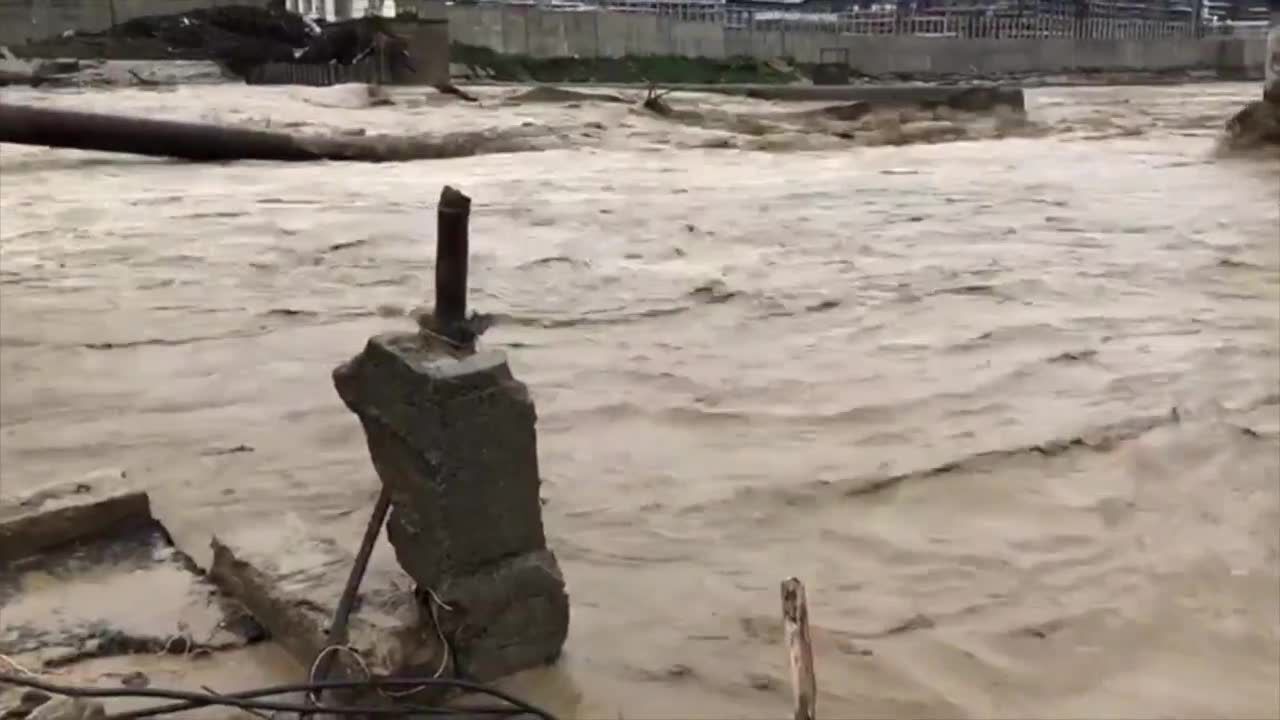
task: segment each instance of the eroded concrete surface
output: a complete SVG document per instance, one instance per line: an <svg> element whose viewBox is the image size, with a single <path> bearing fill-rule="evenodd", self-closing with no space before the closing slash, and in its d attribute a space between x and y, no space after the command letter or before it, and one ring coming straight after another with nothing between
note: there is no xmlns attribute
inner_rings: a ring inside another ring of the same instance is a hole
<svg viewBox="0 0 1280 720"><path fill-rule="evenodd" d="M378 332L411 328L407 312L430 295L433 202L446 181L473 196L472 306L500 316L484 340L506 350L537 403L546 531L573 593L573 630L559 666L511 682L567 717L780 717L791 702L776 624L780 578L804 577L818 634L819 713L831 717L1276 717L1280 712L1280 362L1280 214L1275 161L1214 157L1222 123L1259 91L1256 84L1191 86L1031 91L1027 104L1040 136L867 148L801 133L745 139L647 117L620 103L525 107L413 104L361 110L321 109L283 88L210 88L37 96L59 106L312 128L424 131L462 126L551 127L560 146L549 152L382 166L203 166L9 147L0 150L0 464L5 492L116 466L180 522L180 542L199 554L213 531L257 526L296 512L354 549L378 488L363 437L330 385L330 371ZM725 112L756 104L726 97L704 102ZM5 91L3 99L33 100L31 91Z"/></svg>

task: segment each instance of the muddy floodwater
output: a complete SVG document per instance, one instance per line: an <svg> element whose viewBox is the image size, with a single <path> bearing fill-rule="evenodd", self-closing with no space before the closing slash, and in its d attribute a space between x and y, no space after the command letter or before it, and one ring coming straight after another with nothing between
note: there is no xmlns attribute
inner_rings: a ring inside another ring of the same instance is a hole
<svg viewBox="0 0 1280 720"><path fill-rule="evenodd" d="M300 89L227 86L49 93L7 89L2 100L294 129L416 133L493 126L544 131L545 151L383 165L203 165L4 145L0 160L0 460L4 494L93 475L147 490L181 545L203 562L210 532L294 515L329 528L354 549L378 486L358 424L333 391L329 373L376 332L413 327L409 312L431 296L435 199L446 182L473 196L471 305L497 317L484 342L504 349L537 401L545 522L573 598L572 631L563 661L511 684L566 718L780 718L791 704L779 618L779 580L792 574L806 580L815 632L820 717L1280 717L1280 160L1214 156L1220 125L1259 91L1255 83L1156 88L1045 89L1028 92L1031 131L976 130L960 141L881 146L799 132L745 136L648 116L619 103L502 104L503 90L484 90L481 106L411 95L386 108L326 107ZM794 109L733 98L668 98L714 111Z"/></svg>

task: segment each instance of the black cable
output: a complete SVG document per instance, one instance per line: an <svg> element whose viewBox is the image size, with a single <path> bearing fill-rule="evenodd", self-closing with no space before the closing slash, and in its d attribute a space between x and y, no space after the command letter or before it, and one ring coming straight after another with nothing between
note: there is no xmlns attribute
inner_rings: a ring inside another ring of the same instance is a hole
<svg viewBox="0 0 1280 720"><path fill-rule="evenodd" d="M0 682L71 697L114 698L127 697L177 700L181 702L112 715L111 720L152 717L211 705L284 712L321 712L343 715L402 716L407 714L432 715L458 715L473 714L512 715L524 713L546 720L557 720L553 715L519 699L485 685L457 679L376 677L363 680L296 683L226 694L203 693L155 688L96 688L59 685L10 673L0 673ZM512 707L491 707L430 708L408 705L370 707L315 705L259 700L255 698L294 692L334 689L362 688L391 688L444 687L488 695L509 703Z"/></svg>
<svg viewBox="0 0 1280 720"><path fill-rule="evenodd" d="M523 713L533 715L544 720L557 720L553 715L520 699L486 685L459 679L443 678L423 678L381 677L375 676L359 680L312 681L303 683L288 684L213 696L246 699L295 692L309 692L318 690L364 688L412 689L430 687L447 687L490 696L508 703L511 707L473 706L458 708L425 708L419 705L404 706L423 714L441 714L446 715L462 713L508 715Z"/></svg>
<svg viewBox="0 0 1280 720"><path fill-rule="evenodd" d="M412 678L372 678L353 681L321 681L278 686L226 694L219 693L210 695L211 699L224 698L250 701L244 705L235 705L243 709L272 710L264 703L253 701L259 697L286 693L333 689L346 689L360 687L422 687L421 680ZM557 720L554 716L515 698L509 698L492 688L483 688L482 692L507 700L511 706L467 706L456 708L435 708L418 705L383 706L381 714L403 715L407 713L421 715L436 715L444 717L457 717L468 715L512 716L522 714L531 714L543 720ZM204 706L204 704L191 700L111 715L106 720L131 720L175 713ZM303 716L324 712L334 707L314 704L293 704L287 711L298 712ZM356 707L338 711L344 714L357 714ZM206 704L220 704L212 701Z"/></svg>

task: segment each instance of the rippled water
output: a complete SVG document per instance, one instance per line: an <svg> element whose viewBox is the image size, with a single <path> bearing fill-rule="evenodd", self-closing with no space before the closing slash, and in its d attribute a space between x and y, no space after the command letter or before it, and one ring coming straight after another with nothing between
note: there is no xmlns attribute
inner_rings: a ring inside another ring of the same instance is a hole
<svg viewBox="0 0 1280 720"><path fill-rule="evenodd" d="M377 331L411 326L404 314L429 296L435 196L447 181L473 195L472 305L501 317L485 341L505 349L537 400L547 525L574 600L571 642L560 666L514 683L570 718L784 717L790 702L778 618L778 580L790 574L806 579L817 636L821 717L1277 717L1280 694L1280 164L1266 159L1215 159L1212 145L1220 124L1258 91L1254 84L1191 87L1036 90L1027 99L1037 136L883 148L797 136L767 152L707 146L725 133L670 124L618 105L499 106L413 101L378 109L320 109L289 89L222 87L45 95L6 90L2 99L309 129L318 125L413 132L522 124L554 128L550 151L389 165L207 166L4 146L0 168L0 462L5 492L118 467L179 522L179 539L198 551L208 530L271 519L284 510L342 525L352 546L377 487L358 425L333 393L328 372ZM693 98L707 108L772 111L744 100Z"/></svg>

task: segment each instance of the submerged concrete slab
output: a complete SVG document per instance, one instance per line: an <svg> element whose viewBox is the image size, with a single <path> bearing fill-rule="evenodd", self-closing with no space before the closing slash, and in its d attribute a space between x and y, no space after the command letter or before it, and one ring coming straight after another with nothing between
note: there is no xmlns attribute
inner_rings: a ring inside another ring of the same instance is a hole
<svg viewBox="0 0 1280 720"><path fill-rule="evenodd" d="M303 668L309 668L326 645L328 628L354 561L354 548L343 547L332 536L291 514L268 526L249 527L213 538L213 560L208 575L218 586L241 602L273 637ZM430 608L415 596L412 580L399 569L385 544L380 543L371 559L349 625L348 644L361 658L346 652L334 653L329 678L363 679L369 673L406 676L452 675L452 666L447 647L432 618Z"/></svg>
<svg viewBox="0 0 1280 720"><path fill-rule="evenodd" d="M262 638L261 630L244 611L221 595L171 543L167 531L150 517L148 497L142 493L105 494L89 482L47 488L0 505L0 544L8 557L0 566L0 653L32 669L63 666L91 658L140 653L200 653L239 647Z"/></svg>
<svg viewBox="0 0 1280 720"><path fill-rule="evenodd" d="M73 543L110 535L155 524L148 497L142 492L109 492L90 482L60 483L39 489L24 496L0 502L0 565L39 555Z"/></svg>

